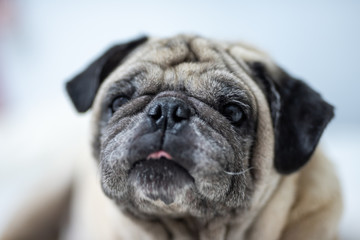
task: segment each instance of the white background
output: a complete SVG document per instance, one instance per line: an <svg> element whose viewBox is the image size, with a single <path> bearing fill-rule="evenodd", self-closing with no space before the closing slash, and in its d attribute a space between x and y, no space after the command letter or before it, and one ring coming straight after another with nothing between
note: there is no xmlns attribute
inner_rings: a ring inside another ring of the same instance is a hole
<svg viewBox="0 0 360 240"><path fill-rule="evenodd" d="M41 178L48 167L59 164L51 161L57 146L67 144L69 136L75 135L74 128L83 126L87 117L76 116L65 94L63 83L108 47L117 42L124 41L143 34L154 36L169 36L179 33L194 33L213 38L229 40L244 40L264 49L281 65L292 74L305 80L336 107L336 117L327 129L322 141L323 147L335 164L341 180L345 200L345 209L341 227L341 239L360 239L360 196L359 192L360 174L360 108L359 104L360 74L360 1L343 0L339 1L266 1L196 1L192 0L172 1L104 1L84 1L64 0L60 1L18 0L12 2L13 15L12 20L0 34L0 99L4 102L0 114L0 231L24 194Z"/></svg>

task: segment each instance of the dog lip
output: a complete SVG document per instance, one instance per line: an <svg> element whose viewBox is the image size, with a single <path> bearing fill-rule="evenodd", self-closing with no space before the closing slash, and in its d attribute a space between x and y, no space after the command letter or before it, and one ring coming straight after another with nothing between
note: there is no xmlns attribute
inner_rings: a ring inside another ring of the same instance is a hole
<svg viewBox="0 0 360 240"><path fill-rule="evenodd" d="M144 154L139 154L139 156L132 158L129 159L129 162L133 168L136 164L137 164L144 161L152 160L156 160L165 159L170 161L174 161L174 157L168 152L164 150L154 150L156 151Z"/></svg>
<svg viewBox="0 0 360 240"><path fill-rule="evenodd" d="M172 160L173 158L169 153L163 150L159 150L161 151L154 152L150 154L146 157L147 160L152 159L156 159L165 158L169 160Z"/></svg>
<svg viewBox="0 0 360 240"><path fill-rule="evenodd" d="M147 155L147 157L138 158L138 159L132 161L131 163L131 167L129 170L130 173L138 164L142 164L145 162L146 162L154 160L162 160L170 161L176 164L182 168L189 174L190 174L190 168L179 159L175 156L174 158L168 151L162 150L158 150L156 151L151 153Z"/></svg>
<svg viewBox="0 0 360 240"><path fill-rule="evenodd" d="M138 154L138 156L131 158L129 158L129 162L131 167L127 170L132 171L136 165L145 161L154 160L166 160L171 161L176 163L189 172L191 172L190 171L192 167L187 164L186 165L186 161L183 161L182 158L166 150L162 149L158 150L154 150L151 152L146 153Z"/></svg>

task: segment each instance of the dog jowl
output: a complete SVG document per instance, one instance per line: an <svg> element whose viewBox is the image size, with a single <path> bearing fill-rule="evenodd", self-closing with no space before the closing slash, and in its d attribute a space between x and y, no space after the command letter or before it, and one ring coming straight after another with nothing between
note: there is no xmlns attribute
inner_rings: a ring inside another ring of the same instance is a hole
<svg viewBox="0 0 360 240"><path fill-rule="evenodd" d="M323 131L333 116L333 108L322 99L320 95L303 82L289 76L265 54L247 45L214 41L195 36L181 35L166 39L154 39L142 38L111 48L67 84L67 90L78 112L86 112L91 108L93 115L93 153L101 169L101 185L104 193L124 211L142 219L173 218L193 218L208 222L217 217L246 216L249 226L281 184L282 179L300 172L311 158Z"/></svg>

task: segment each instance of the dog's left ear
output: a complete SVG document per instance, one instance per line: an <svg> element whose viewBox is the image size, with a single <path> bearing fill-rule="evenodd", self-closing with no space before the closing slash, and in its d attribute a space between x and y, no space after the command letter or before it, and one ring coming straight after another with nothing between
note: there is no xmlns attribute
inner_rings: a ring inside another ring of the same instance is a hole
<svg viewBox="0 0 360 240"><path fill-rule="evenodd" d="M275 134L275 167L279 173L288 174L294 172L307 163L315 149L325 128L334 115L334 107L323 100L319 93L315 91L302 81L293 78L283 71L281 73L281 79L273 79L267 71L263 64L257 62L251 64L255 77L261 84L269 101Z"/></svg>
<svg viewBox="0 0 360 240"><path fill-rule="evenodd" d="M142 37L137 39L123 44L115 45L94 61L87 68L72 79L66 83L66 89L72 101L78 112L85 112L91 107L96 94L98 89L103 81L121 62L128 54L138 46L147 41L147 37Z"/></svg>

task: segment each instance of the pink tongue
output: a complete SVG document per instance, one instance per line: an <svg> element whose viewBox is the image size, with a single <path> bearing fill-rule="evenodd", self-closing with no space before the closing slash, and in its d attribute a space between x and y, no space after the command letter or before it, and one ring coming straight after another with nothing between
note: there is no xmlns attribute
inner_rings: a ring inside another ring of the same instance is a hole
<svg viewBox="0 0 360 240"><path fill-rule="evenodd" d="M161 159L159 158L163 157L170 160L172 159L172 156L168 153L162 150L160 150L160 151L152 153L147 156L147 160L150 159Z"/></svg>

